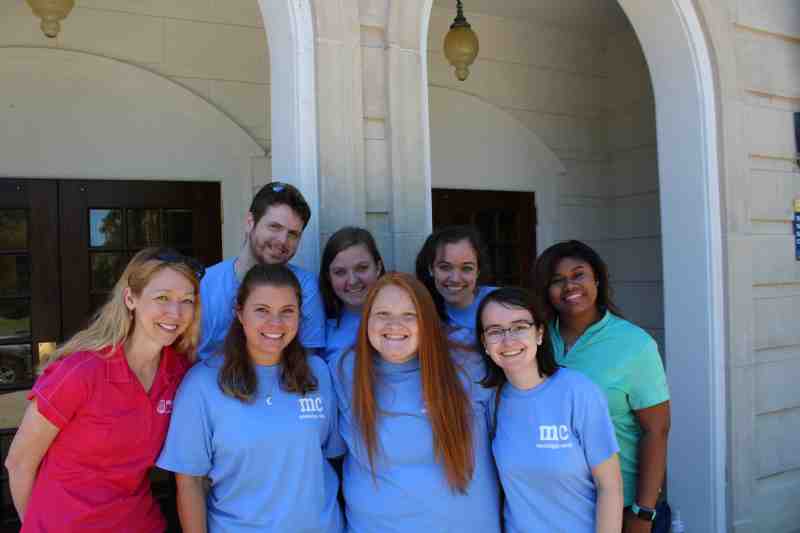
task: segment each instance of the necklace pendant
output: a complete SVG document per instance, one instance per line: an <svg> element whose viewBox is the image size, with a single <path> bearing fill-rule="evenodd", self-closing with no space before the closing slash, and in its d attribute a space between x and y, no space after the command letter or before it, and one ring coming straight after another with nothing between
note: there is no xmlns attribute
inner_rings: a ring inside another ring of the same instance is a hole
<svg viewBox="0 0 800 533"><path fill-rule="evenodd" d="M272 406L272 395L268 395L266 398L266 402L267 406Z"/></svg>

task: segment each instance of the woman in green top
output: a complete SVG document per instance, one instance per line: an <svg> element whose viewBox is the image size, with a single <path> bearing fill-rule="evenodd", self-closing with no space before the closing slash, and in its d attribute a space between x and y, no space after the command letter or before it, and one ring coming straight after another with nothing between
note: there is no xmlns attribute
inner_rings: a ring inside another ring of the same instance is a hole
<svg viewBox="0 0 800 533"><path fill-rule="evenodd" d="M652 532L654 519L661 518L655 510L665 475L667 440L670 424L669 392L663 367L656 343L644 330L624 319L611 298L607 265L592 248L581 242L573 240L554 244L539 256L533 269L533 283L536 293L549 313L549 333L558 365L580 370L604 390L620 448L620 460L625 494L624 533Z"/></svg>

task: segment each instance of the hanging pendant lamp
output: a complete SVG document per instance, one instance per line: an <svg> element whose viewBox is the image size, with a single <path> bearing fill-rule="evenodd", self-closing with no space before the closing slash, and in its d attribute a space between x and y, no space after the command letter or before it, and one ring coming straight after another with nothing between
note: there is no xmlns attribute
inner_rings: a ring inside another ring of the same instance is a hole
<svg viewBox="0 0 800 533"><path fill-rule="evenodd" d="M463 6L461 0L457 0L457 14L444 40L444 53L450 63L455 69L456 77L461 81L466 80L469 74L469 67L476 59L479 49L479 43L478 38L463 14Z"/></svg>
<svg viewBox="0 0 800 533"><path fill-rule="evenodd" d="M44 34L50 38L55 38L58 34L60 30L60 21L66 18L74 6L76 0L26 0L35 15L42 19L41 28Z"/></svg>

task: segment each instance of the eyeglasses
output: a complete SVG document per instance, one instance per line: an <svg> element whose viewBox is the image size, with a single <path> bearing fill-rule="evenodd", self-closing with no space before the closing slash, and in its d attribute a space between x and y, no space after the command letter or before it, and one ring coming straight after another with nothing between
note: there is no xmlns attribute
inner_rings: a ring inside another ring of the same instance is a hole
<svg viewBox="0 0 800 533"><path fill-rule="evenodd" d="M483 336L486 342L490 344L497 344L503 341L507 334L510 339L519 340L525 338L535 325L533 323L524 322L520 323L517 323L508 328L494 327L483 330Z"/></svg>
<svg viewBox="0 0 800 533"><path fill-rule="evenodd" d="M202 279L205 273L205 267L196 259L192 257L184 255L172 249L163 249L158 251L154 256L155 259L170 264L184 264L190 268L199 282Z"/></svg>

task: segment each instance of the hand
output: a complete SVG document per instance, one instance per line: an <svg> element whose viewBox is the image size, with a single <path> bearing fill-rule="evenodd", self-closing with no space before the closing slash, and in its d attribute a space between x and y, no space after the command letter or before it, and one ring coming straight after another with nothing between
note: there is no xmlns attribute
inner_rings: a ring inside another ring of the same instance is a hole
<svg viewBox="0 0 800 533"><path fill-rule="evenodd" d="M638 518L629 508L624 509L623 522L623 533L651 533L652 527L652 522Z"/></svg>

